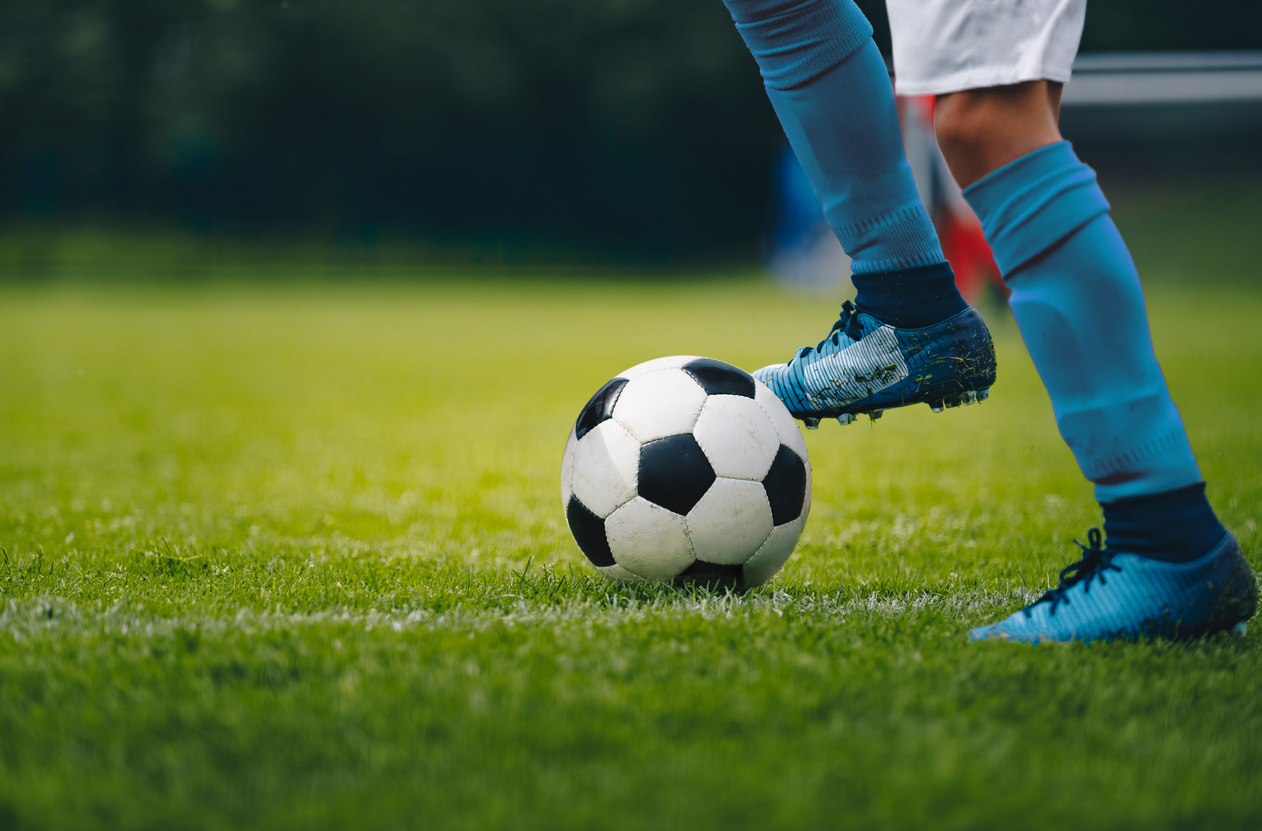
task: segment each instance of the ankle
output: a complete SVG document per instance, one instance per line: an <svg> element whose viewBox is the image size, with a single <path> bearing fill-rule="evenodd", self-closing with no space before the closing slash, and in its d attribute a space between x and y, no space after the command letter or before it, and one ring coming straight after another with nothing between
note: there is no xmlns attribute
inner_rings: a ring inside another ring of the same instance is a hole
<svg viewBox="0 0 1262 831"><path fill-rule="evenodd" d="M969 308L955 285L954 274L947 262L901 270L852 275L852 280L858 292L854 303L860 310L896 328L922 328L936 324Z"/></svg>
<svg viewBox="0 0 1262 831"><path fill-rule="evenodd" d="M1102 503L1107 547L1113 551L1131 553L1168 562L1189 562L1205 555L1221 541L1226 531L1214 513L1205 495L1205 482L1198 483L1155 494L1126 498Z"/></svg>

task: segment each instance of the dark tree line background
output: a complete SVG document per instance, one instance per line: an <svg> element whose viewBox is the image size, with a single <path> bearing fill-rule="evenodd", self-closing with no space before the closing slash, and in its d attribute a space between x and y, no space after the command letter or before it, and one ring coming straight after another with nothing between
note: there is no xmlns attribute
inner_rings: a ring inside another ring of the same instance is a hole
<svg viewBox="0 0 1262 831"><path fill-rule="evenodd" d="M338 236L362 240L388 234L504 246L541 244L656 258L737 248L756 238L767 200L769 160L780 139L754 64L718 0L6 0L0 7L0 220L59 222L104 221L149 223L216 232ZM1262 3L1099 0L1090 5L1083 50L1256 49L1262 40ZM862 1L888 50L883 2Z"/></svg>

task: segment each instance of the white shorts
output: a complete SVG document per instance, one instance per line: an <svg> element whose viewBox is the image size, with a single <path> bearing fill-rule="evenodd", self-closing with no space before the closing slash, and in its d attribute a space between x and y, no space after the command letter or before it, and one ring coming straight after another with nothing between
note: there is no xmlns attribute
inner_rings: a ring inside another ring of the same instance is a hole
<svg viewBox="0 0 1262 831"><path fill-rule="evenodd" d="M1037 80L1068 82L1083 28L1087 0L886 0L892 35L896 93L904 95L937 94Z"/></svg>

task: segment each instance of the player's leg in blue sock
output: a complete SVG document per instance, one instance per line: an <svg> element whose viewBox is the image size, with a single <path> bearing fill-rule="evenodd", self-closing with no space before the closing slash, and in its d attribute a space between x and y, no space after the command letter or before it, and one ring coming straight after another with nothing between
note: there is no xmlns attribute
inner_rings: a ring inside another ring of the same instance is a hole
<svg viewBox="0 0 1262 831"><path fill-rule="evenodd" d="M847 423L858 413L878 414L884 408L924 401L934 407L970 402L993 383L995 372L992 343L982 320L961 298L915 184L905 156L886 66L871 38L872 28L852 0L724 0L760 67L767 91L797 157L824 206L825 216L851 260L857 295L823 342L800 350L789 363L765 368L756 373L809 427L828 415Z"/></svg>
<svg viewBox="0 0 1262 831"><path fill-rule="evenodd" d="M1256 606L1256 586L1239 548L1213 514L1183 425L1154 354L1139 277L1092 170L1078 159L1067 142L1054 141L1027 151L1028 144L1059 138L1052 115L1051 132L1026 133L1004 146L986 122L1023 123L1022 107L1034 100L1008 89L987 100L985 91L956 94L982 99L983 118L967 114L967 104L945 106L939 114L943 149L978 216L1011 292L1010 307L1051 399L1059 427L1104 510L1108 547L1101 550L1097 536L1079 564L1067 570L1061 585L1032 606L973 635L1027 640L1091 638L1147 634L1192 635L1232 626L1251 616ZM1026 123L1040 125L1037 111Z"/></svg>

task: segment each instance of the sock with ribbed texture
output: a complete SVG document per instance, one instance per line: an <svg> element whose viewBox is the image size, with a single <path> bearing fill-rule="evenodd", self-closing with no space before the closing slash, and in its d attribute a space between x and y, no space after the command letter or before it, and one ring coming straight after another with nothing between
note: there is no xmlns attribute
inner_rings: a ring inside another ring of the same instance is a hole
<svg viewBox="0 0 1262 831"><path fill-rule="evenodd" d="M865 306L864 284L871 287L866 297L883 297L884 312L922 321L948 307L953 310L921 325L929 325L965 308L907 164L887 69L871 37L872 27L852 0L724 0L740 32L758 62L767 92L791 145L824 208L825 218L851 259L860 308L893 325L900 325ZM893 281L883 289L875 288L885 279Z"/></svg>
<svg viewBox="0 0 1262 831"><path fill-rule="evenodd" d="M963 191L978 217L1010 290L1010 308L1049 395L1061 433L1104 508L1106 516L1129 549L1109 540L1110 549L1162 552L1161 559L1196 558L1207 552L1198 549L1208 538L1220 539L1223 532L1201 491L1187 491L1202 479L1179 413L1172 400L1153 349L1139 276L1090 167L1079 161L1068 142L1062 141L1036 150L996 170ZM1145 499L1164 494L1173 500L1169 522L1181 522L1193 546L1178 552Z"/></svg>

